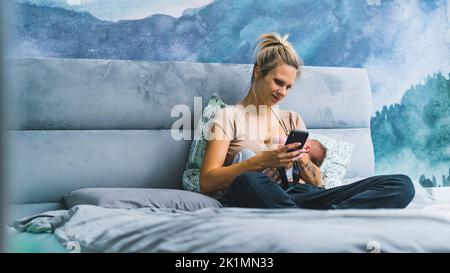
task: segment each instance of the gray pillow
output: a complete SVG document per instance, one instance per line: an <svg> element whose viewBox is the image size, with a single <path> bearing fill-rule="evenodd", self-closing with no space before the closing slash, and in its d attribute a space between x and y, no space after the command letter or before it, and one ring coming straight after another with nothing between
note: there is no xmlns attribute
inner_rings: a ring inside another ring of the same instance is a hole
<svg viewBox="0 0 450 273"><path fill-rule="evenodd" d="M211 197L198 193L181 190L169 189L128 188L84 188L72 192L64 196L64 201L67 207L70 208L77 205L86 204L94 205L109 208L141 208L145 207L156 208L170 208L179 210L192 211L208 207L213 207L218 208L222 207L221 203Z"/></svg>

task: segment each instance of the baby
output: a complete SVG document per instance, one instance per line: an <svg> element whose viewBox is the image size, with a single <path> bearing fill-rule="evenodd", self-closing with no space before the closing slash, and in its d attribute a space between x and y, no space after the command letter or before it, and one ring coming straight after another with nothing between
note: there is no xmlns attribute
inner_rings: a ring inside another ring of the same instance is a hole
<svg viewBox="0 0 450 273"><path fill-rule="evenodd" d="M325 147L322 143L315 139L308 139L305 143L304 148L309 155L310 159L316 166L320 167L325 159L327 151Z"/></svg>
<svg viewBox="0 0 450 273"><path fill-rule="evenodd" d="M315 139L307 139L303 148L308 154L310 159L312 163L318 167L322 165L324 161L326 156L327 150L324 145L317 140ZM286 175L289 182L293 182L293 169L292 167L286 170Z"/></svg>

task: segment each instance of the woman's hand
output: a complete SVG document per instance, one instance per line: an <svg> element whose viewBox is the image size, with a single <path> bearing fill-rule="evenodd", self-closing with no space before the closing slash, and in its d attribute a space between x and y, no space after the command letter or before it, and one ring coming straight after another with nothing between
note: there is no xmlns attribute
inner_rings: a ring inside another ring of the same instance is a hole
<svg viewBox="0 0 450 273"><path fill-rule="evenodd" d="M292 144L285 145L281 147L274 150L264 151L260 152L254 157L248 160L257 167L257 169L261 171L270 168L284 167L287 168L295 161L299 160L301 154L305 152L305 150L301 149L295 151L289 152L287 151L289 150L298 148L302 143L290 143Z"/></svg>
<svg viewBox="0 0 450 273"><path fill-rule="evenodd" d="M298 162L301 167L303 167L307 165L309 161L310 162L311 161L310 157L308 153L305 153L301 155L300 154Z"/></svg>
<svg viewBox="0 0 450 273"><path fill-rule="evenodd" d="M275 168L268 168L263 171L263 173L267 175L272 179L277 182L281 182L281 178L277 169Z"/></svg>

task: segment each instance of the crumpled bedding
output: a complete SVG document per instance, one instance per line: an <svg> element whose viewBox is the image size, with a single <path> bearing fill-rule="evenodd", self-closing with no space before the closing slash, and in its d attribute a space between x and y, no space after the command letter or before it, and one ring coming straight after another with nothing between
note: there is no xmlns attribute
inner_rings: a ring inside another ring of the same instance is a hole
<svg viewBox="0 0 450 273"><path fill-rule="evenodd" d="M18 231L40 233L44 232L53 233L62 244L84 252L236 252L244 253L253 252L275 253L282 252L450 252L450 204L441 204L419 209L400 210L396 209L364 210L344 210L324 211L300 209L257 209L235 208L207 208L191 212L169 209L142 208L138 209L117 209L86 205L79 205L67 210L52 211L16 220L10 225Z"/></svg>

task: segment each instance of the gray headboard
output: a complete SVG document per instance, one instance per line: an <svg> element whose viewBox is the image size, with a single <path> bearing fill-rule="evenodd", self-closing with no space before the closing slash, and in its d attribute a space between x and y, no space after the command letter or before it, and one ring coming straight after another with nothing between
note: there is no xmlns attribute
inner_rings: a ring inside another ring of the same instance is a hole
<svg viewBox="0 0 450 273"><path fill-rule="evenodd" d="M171 117L172 106L184 104L193 109L194 96L202 97L204 106L212 94L217 92L226 103L234 104L244 97L249 86L252 64L218 64L175 62L151 62L135 61L38 58L7 60L12 86L7 95L8 126L7 181L10 192L10 202L16 204L14 215L23 215L61 207L61 199L63 195L75 189L86 187L145 187L180 188L182 175L187 157L190 141L176 141L171 138L170 127L180 117ZM348 176L366 176L374 174L374 164L372 144L370 133L371 91L366 70L351 68L304 67L300 78L281 108L295 110L302 115L308 128L356 144Z"/></svg>

